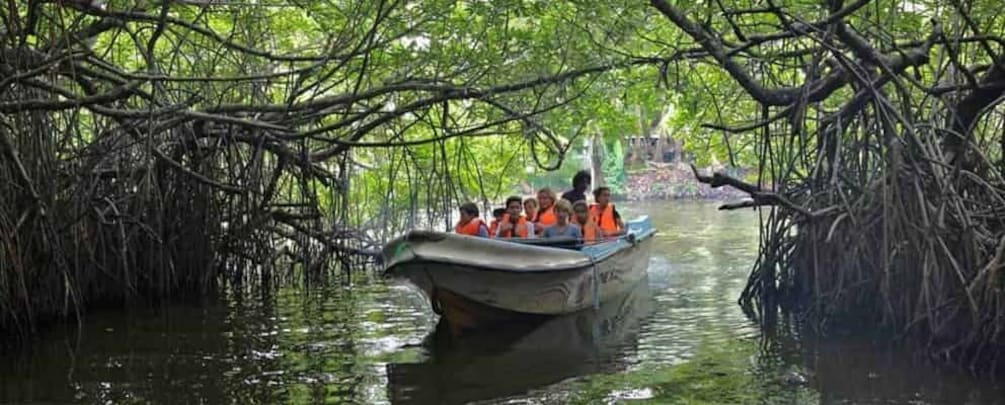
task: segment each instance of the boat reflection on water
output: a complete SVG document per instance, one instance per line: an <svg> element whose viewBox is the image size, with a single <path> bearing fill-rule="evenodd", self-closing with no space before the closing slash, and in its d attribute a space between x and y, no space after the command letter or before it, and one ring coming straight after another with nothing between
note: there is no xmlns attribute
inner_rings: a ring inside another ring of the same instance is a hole
<svg viewBox="0 0 1005 405"><path fill-rule="evenodd" d="M627 293L597 308L532 323L511 324L458 336L452 334L443 319L423 342L428 357L423 362L388 364L389 396L391 403L455 404L517 395L573 377L604 372L613 372L626 368L632 355L637 349L639 327L651 311L652 301L648 280L645 278Z"/></svg>

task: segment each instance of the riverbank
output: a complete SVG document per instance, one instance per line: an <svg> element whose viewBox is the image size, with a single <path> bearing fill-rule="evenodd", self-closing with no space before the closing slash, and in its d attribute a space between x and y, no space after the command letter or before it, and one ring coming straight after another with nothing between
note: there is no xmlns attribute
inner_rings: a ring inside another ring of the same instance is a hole
<svg viewBox="0 0 1005 405"><path fill-rule="evenodd" d="M729 187L713 188L696 180L690 166L685 163L671 163L667 164L649 163L645 168L627 172L627 180L623 194L619 196L621 200L634 201L686 199L725 200L747 198L747 194ZM748 173L750 169L724 167L702 168L701 172L711 169L717 172L721 171L733 176L742 178Z"/></svg>

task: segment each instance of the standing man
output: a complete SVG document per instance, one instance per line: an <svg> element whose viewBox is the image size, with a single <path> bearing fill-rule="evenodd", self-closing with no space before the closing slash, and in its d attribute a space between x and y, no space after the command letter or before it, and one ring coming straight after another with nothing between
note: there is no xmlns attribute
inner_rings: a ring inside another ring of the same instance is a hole
<svg viewBox="0 0 1005 405"><path fill-rule="evenodd" d="M581 170L575 174L572 180L573 189L562 194L562 198L573 204L579 201L586 201L586 192L590 185L592 179L589 170Z"/></svg>

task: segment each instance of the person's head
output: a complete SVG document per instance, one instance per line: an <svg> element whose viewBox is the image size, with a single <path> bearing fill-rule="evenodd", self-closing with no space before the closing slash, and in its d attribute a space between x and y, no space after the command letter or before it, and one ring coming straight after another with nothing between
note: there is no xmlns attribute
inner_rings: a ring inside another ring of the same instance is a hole
<svg viewBox="0 0 1005 405"><path fill-rule="evenodd" d="M492 213L495 220L502 220L507 211L506 208L495 208Z"/></svg>
<svg viewBox="0 0 1005 405"><path fill-rule="evenodd" d="M592 178L588 170L581 170L575 174L572 181L572 185L575 190L582 191L586 191L589 187Z"/></svg>
<svg viewBox="0 0 1005 405"><path fill-rule="evenodd" d="M534 197L530 197L523 201L524 211L528 217L532 217L538 212L539 206L538 200Z"/></svg>
<svg viewBox="0 0 1005 405"><path fill-rule="evenodd" d="M468 202L463 204L459 207L460 213L460 218L461 222L467 222L479 216L479 208L474 202Z"/></svg>
<svg viewBox="0 0 1005 405"><path fill-rule="evenodd" d="M597 204L601 206L606 206L610 201L611 196L611 192L609 187L598 187L594 192L594 198Z"/></svg>
<svg viewBox="0 0 1005 405"><path fill-rule="evenodd" d="M586 223L589 217L589 207L586 201L582 200L577 202L572 205L572 209L574 217L581 223Z"/></svg>
<svg viewBox="0 0 1005 405"><path fill-rule="evenodd" d="M506 205L506 211L509 215L511 220L516 221L519 217L523 207L522 201L521 197L517 196L512 196L507 198L505 205Z"/></svg>
<svg viewBox="0 0 1005 405"><path fill-rule="evenodd" d="M554 191L549 188L543 188L538 191L537 197L539 204L539 209L543 211L553 206L556 201L557 197Z"/></svg>
<svg viewBox="0 0 1005 405"><path fill-rule="evenodd" d="M563 199L559 199L554 206L554 212L558 221L558 223L563 224L567 222L573 213L571 203L567 200Z"/></svg>

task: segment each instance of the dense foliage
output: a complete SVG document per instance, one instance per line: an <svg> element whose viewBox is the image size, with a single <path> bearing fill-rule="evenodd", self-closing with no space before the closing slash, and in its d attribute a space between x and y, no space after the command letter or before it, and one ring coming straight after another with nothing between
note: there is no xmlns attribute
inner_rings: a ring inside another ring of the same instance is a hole
<svg viewBox="0 0 1005 405"><path fill-rule="evenodd" d="M698 164L756 165L756 182L718 175L704 180L749 191L753 199L738 206L774 207L765 223L762 254L745 297L771 308L778 301L807 304L824 318L864 314L877 325L924 337L944 355L975 359L1003 347L998 328L1005 320L999 289L1005 253L1002 115L995 107L1005 87L1002 26L995 1L793 1L608 2L354 0L226 2L207 0L146 1L32 0L0 6L0 322L0 327L29 330L37 318L71 314L78 304L206 290L220 280L268 280L280 273L273 264L291 262L312 278L324 276L334 259L349 267L357 254L373 256L382 239L410 226L449 228L447 214L459 201L473 200L489 206L525 182L559 186L597 150L606 184L623 186L623 136L648 133L655 121L697 154Z"/></svg>
<svg viewBox="0 0 1005 405"><path fill-rule="evenodd" d="M334 258L349 266L359 253L372 256L382 240L410 226L448 227L444 214L465 199L490 205L543 172L579 169L569 162L586 139L598 139L617 184L619 138L638 131L664 111L671 94L660 90L660 73L678 61L658 39L679 35L638 2L452 1L263 1L259 2L32 0L0 6L0 143L4 158L0 167L0 326L29 331L35 318L70 314L83 303L160 296L182 291L204 291L222 279L231 282L266 280L284 275L272 265L291 262L312 278L326 275Z"/></svg>
<svg viewBox="0 0 1005 405"><path fill-rule="evenodd" d="M825 330L850 323L889 331L939 357L985 370L1001 364L1005 342L1000 331L1005 322L1000 273L1005 261L1005 226L1000 215L1005 209L1004 121L998 104L1005 93L1005 31L992 1L799 1L782 4L741 1L687 4L653 0L651 4L670 23L688 35L681 45L729 77L729 83L712 91L740 92L741 104L756 103L748 120L711 126L754 142L761 176L751 183L720 174L701 178L714 186L733 186L750 194L750 201L728 207L770 207L762 227L761 254L742 300L771 324L778 309L797 310Z"/></svg>

